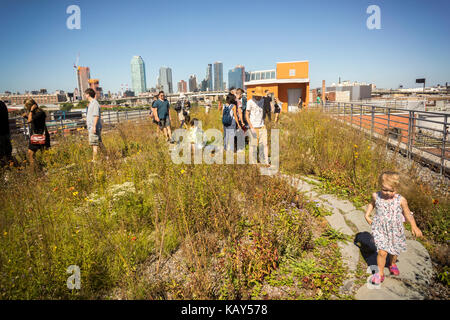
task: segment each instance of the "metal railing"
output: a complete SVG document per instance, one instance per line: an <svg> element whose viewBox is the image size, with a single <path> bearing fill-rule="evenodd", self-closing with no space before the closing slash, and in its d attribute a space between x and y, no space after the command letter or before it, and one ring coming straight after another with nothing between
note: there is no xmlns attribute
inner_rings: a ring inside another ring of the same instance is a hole
<svg viewBox="0 0 450 320"><path fill-rule="evenodd" d="M86 111L65 112L64 111L48 114L46 124L50 134L56 134L58 133L63 134L70 133L74 131L80 131L86 128ZM111 111L109 110L101 112L102 125L105 127L112 126L118 123L125 121L139 120L149 116L149 110L116 111ZM9 119L10 125L10 130L12 135L22 135L29 136L30 128L25 118L21 117L14 117Z"/></svg>
<svg viewBox="0 0 450 320"><path fill-rule="evenodd" d="M380 139L386 142L386 146L397 149L408 158L430 165L442 175L450 175L450 143L449 139L450 113L440 112L421 111L401 108L397 108L361 103L329 103L321 104L311 103L308 108L319 108L327 114L338 120L364 132L371 138Z"/></svg>

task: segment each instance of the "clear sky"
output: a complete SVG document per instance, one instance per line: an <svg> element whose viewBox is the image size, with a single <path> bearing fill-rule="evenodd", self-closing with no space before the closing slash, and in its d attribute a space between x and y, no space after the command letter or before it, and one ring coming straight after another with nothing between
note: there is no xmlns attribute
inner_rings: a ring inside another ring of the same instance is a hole
<svg viewBox="0 0 450 320"><path fill-rule="evenodd" d="M208 1L100 0L83 1L71 0L0 0L0 37L2 44L0 52L0 92L46 89L52 91L59 89L71 92L77 85L73 65L79 52L79 65L90 67L92 78L98 78L104 91L117 92L125 82L131 87L130 62L134 55L141 55L146 65L147 87L155 87L159 66L170 66L173 71L174 88L181 79L188 80L190 74L196 74L199 82L205 77L207 64L222 61L224 65L224 81L228 82L228 70L241 63L249 71L275 68L276 62L300 60L309 60L311 87L319 87L323 79L332 84L340 79L373 83L382 88L416 87L415 78L426 77L428 86L450 82L450 0L417 1L413 0L328 0L284 0ZM81 30L69 30L66 26L67 6L77 4L81 10ZM381 10L381 30L369 30L366 26L368 5L378 5Z"/></svg>

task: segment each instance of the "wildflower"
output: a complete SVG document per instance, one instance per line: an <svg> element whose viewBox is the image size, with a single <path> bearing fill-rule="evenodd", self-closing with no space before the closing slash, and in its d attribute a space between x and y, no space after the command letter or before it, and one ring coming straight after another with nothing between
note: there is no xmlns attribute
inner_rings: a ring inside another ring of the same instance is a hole
<svg viewBox="0 0 450 320"><path fill-rule="evenodd" d="M58 187L55 187L53 190L53 192L56 192L58 189Z"/></svg>
<svg viewBox="0 0 450 320"><path fill-rule="evenodd" d="M134 237L131 238L131 241L135 241L136 239L135 235Z"/></svg>
<svg viewBox="0 0 450 320"><path fill-rule="evenodd" d="M2 235L7 236L8 233L6 232L8 231L4 231L4 234Z"/></svg>
<svg viewBox="0 0 450 320"><path fill-rule="evenodd" d="M186 173L185 172L185 170L183 169L179 172L182 174Z"/></svg>
<svg viewBox="0 0 450 320"><path fill-rule="evenodd" d="M58 246L54 245L53 250L56 251L57 247Z"/></svg>
<svg viewBox="0 0 450 320"><path fill-rule="evenodd" d="M78 191L74 192L73 191L73 196L77 196L78 195Z"/></svg>
<svg viewBox="0 0 450 320"><path fill-rule="evenodd" d="M76 188L72 186L73 187L71 187L67 190L72 191Z"/></svg>
<svg viewBox="0 0 450 320"><path fill-rule="evenodd" d="M354 148L358 148L358 144L357 146L355 143Z"/></svg>
<svg viewBox="0 0 450 320"><path fill-rule="evenodd" d="M433 199L433 204L436 205L440 202L439 201L438 199Z"/></svg>

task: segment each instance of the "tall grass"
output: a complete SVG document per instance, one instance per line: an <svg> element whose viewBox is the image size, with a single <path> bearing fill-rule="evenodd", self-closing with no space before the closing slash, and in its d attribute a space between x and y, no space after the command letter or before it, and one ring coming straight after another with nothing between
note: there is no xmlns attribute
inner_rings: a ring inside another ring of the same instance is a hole
<svg viewBox="0 0 450 320"><path fill-rule="evenodd" d="M90 162L91 150L84 135L61 137L56 145L47 151L36 155L43 171L36 173L27 168L2 171L0 198L0 298L5 299L30 299L167 298L250 298L250 292L256 281L262 282L277 266L278 256L294 245L291 240L298 239L300 253L311 240L311 226L300 220L296 223L280 224L283 228L272 228L280 212L290 205L297 192L280 179L261 176L256 166L198 165L176 165L172 163L167 144L149 120L139 124L125 123L102 136L109 156L96 163ZM72 265L80 266L81 273L81 289L72 291L67 288L67 268ZM245 248L259 252L242 261L239 268L232 262L235 254ZM215 126L221 120L216 109L208 115L198 114L207 126ZM174 257L180 257L177 274L171 274L166 262ZM301 232L294 237L287 237L292 227ZM249 241L256 241L260 244L255 247L243 245Z"/></svg>

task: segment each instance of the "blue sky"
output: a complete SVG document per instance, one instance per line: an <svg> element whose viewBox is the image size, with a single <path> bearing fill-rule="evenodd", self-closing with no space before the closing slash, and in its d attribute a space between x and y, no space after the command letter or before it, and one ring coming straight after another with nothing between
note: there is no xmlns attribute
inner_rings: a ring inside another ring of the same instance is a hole
<svg viewBox="0 0 450 320"><path fill-rule="evenodd" d="M378 87L395 88L400 84L406 87L416 87L415 78L426 77L428 86L450 82L450 18L450 1L379 0L309 1L298 0L196 1L141 1L11 0L1 0L0 38L2 42L0 53L0 91L20 91L41 89L74 91L76 80L73 65L79 52L79 65L91 67L91 77L98 78L104 90L118 91L122 83L131 86L130 61L134 55L141 55L146 65L147 87L155 87L159 66L172 67L174 84L182 79L187 80L190 74L195 74L200 82L205 76L207 64L222 61L224 65L224 80L227 81L228 70L241 63L248 70L274 69L276 62L300 60L309 60L311 87L319 87L323 78L330 83L339 79L375 83ZM81 30L70 30L66 28L67 7L73 3L81 7ZM367 7L373 4L381 8L381 30L370 30L366 27Z"/></svg>

